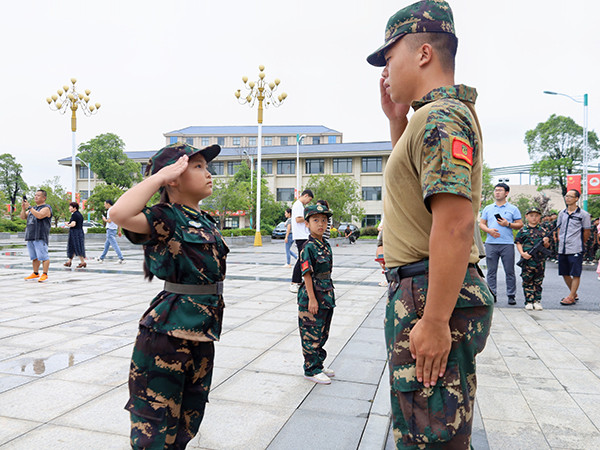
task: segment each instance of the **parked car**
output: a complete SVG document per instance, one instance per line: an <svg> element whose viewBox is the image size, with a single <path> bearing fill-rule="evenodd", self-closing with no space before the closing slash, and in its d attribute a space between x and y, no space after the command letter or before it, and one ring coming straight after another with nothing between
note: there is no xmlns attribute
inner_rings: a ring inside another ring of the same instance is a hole
<svg viewBox="0 0 600 450"><path fill-rule="evenodd" d="M357 240L360 235L360 229L356 226L352 224L345 223L341 223L338 229L339 235L341 237L345 237L346 229L349 228L351 232L351 235Z"/></svg>
<svg viewBox="0 0 600 450"><path fill-rule="evenodd" d="M286 231L286 229L285 222L280 222L273 230L272 235L272 239L285 239Z"/></svg>
<svg viewBox="0 0 600 450"><path fill-rule="evenodd" d="M82 226L85 234L89 228L101 227L104 226L94 221L83 220Z"/></svg>

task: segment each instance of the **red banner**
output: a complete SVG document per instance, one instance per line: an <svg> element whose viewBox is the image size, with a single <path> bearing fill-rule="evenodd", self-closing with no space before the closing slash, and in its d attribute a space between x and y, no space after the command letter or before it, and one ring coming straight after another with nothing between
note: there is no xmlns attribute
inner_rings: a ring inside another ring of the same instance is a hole
<svg viewBox="0 0 600 450"><path fill-rule="evenodd" d="M588 174L588 194L600 194L600 173L596 174Z"/></svg>
<svg viewBox="0 0 600 450"><path fill-rule="evenodd" d="M581 193L582 192L581 185L581 175L568 175L567 178L567 190L575 189L576 190Z"/></svg>

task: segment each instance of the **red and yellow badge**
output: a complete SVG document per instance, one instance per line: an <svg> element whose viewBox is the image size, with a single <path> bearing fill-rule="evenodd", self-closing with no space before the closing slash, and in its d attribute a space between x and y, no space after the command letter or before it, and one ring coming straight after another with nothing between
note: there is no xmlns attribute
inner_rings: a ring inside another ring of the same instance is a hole
<svg viewBox="0 0 600 450"><path fill-rule="evenodd" d="M457 164L465 166L468 164L471 168L473 164L473 148L464 141L460 139L455 137L452 144L452 153L453 159L461 161L453 161Z"/></svg>
<svg viewBox="0 0 600 450"><path fill-rule="evenodd" d="M309 269L309 265L308 261L304 261L301 266L301 270L304 271Z"/></svg>

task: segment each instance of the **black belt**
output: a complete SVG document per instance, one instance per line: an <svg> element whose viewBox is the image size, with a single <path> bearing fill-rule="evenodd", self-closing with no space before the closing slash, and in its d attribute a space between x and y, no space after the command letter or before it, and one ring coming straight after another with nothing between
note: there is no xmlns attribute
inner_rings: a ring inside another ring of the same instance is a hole
<svg viewBox="0 0 600 450"><path fill-rule="evenodd" d="M221 295L223 292L223 282L221 281L211 284L194 285L188 284L182 284L165 281L164 286L164 291L184 295Z"/></svg>
<svg viewBox="0 0 600 450"><path fill-rule="evenodd" d="M394 281L398 282L402 279L426 274L428 271L428 260L424 260L402 266L395 267L386 271L386 275L388 282ZM477 265L469 262L468 267L477 268Z"/></svg>
<svg viewBox="0 0 600 450"><path fill-rule="evenodd" d="M329 271L327 272L319 273L315 273L313 274L313 278L320 279L329 279L331 276L331 272Z"/></svg>

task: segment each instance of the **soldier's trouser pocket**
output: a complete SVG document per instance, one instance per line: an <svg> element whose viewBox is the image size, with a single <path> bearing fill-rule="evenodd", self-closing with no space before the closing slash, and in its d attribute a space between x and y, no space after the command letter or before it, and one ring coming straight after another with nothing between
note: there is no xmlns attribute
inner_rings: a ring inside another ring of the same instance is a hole
<svg viewBox="0 0 600 450"><path fill-rule="evenodd" d="M392 385L392 412L399 427L393 431L401 433L402 442L406 445L441 443L450 441L464 424L466 417L465 399L468 404L468 394L465 390L465 383L461 381L460 371L457 362L449 361L444 376L432 387L427 388L410 376L408 381L400 377L393 380ZM400 368L398 373L414 373L415 367L412 363L404 369ZM400 436L396 436L396 440L399 441Z"/></svg>

